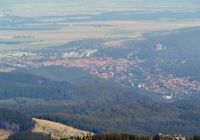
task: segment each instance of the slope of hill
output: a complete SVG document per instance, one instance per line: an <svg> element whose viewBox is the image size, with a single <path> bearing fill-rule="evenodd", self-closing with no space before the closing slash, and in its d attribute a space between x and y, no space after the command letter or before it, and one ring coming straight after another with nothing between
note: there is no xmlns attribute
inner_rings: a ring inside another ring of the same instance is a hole
<svg viewBox="0 0 200 140"><path fill-rule="evenodd" d="M67 68L56 66L58 67L52 66L48 66L50 67L44 67L32 68L27 70L23 69L16 70L16 72L20 72L32 74L47 78L48 79L54 80L57 81L65 81L69 82L76 79L84 77L95 77L93 76L87 72L80 69L75 68L71 68L65 69Z"/></svg>
<svg viewBox="0 0 200 140"><path fill-rule="evenodd" d="M62 101L64 100L69 102L78 103L84 103L88 101L92 102L107 101L114 101L118 100L119 101L128 103L129 102L134 102L138 100L151 100L150 98L146 97L142 91L135 89L131 89L118 85L112 83L102 79L85 77L75 80L71 83L67 82L62 82L50 80L39 76L35 76L31 74L17 73L0 73L0 100L9 100L12 105L13 100L15 100L15 104L21 105L22 104L27 104L22 100L31 99L48 101L57 100Z"/></svg>
<svg viewBox="0 0 200 140"><path fill-rule="evenodd" d="M162 103L156 102L147 96L145 96L145 92L137 89L131 89L121 86L117 86L111 83L100 81L97 79L89 79L91 80L87 86L87 77L83 85L76 85L77 82L70 83L62 81L62 82L50 80L42 77L29 74L17 73L0 73L1 80L0 89L0 106L22 111L27 114L37 116L42 119L58 122L77 128L96 133L121 132L147 134L154 134L158 132L168 133L172 134L177 133L188 135L198 134L200 129L198 125L200 121L198 118L198 110L200 106L199 102L190 102L175 104L177 103ZM92 86L89 84L93 83Z"/></svg>
<svg viewBox="0 0 200 140"><path fill-rule="evenodd" d="M135 57L145 61L142 65L132 69L133 81L138 80L136 83L144 83L146 89L151 90L161 95L170 95L175 100L187 98L193 94L200 92L200 74L199 70L200 62L200 54L199 56L200 48L199 46L200 42L200 27L195 27L191 28L187 28L178 30L163 31L157 32L152 32L144 34L144 40L132 40L126 42L123 48L108 49L104 49L104 51L98 51L100 56L106 56L116 58L114 57L121 58L119 57L128 58ZM158 89L154 88L152 85L158 87ZM144 77L148 76L147 81ZM130 77L127 78L129 81Z"/></svg>
<svg viewBox="0 0 200 140"><path fill-rule="evenodd" d="M147 40L139 41L136 43L132 43L135 45L133 49L137 49L136 54L139 58L146 60L148 64L152 64L152 66L157 66L157 69L159 69L165 72L178 76L186 77L190 77L193 79L200 80L200 74L198 70L200 63L200 58L199 54L200 50L199 44L200 42L200 27L196 27L192 28L188 28L179 30L160 32L149 33L145 35L146 39Z"/></svg>
<svg viewBox="0 0 200 140"><path fill-rule="evenodd" d="M34 117L33 121L35 122L35 126L32 131L33 132L39 133L50 134L52 138L57 139L65 138L76 137L83 137L88 135L92 135L92 133L76 129L72 127L68 126L58 123L46 120L36 119Z"/></svg>
<svg viewBox="0 0 200 140"><path fill-rule="evenodd" d="M3 130L0 129L0 140L4 140L8 138L12 133L11 131L5 130L1 129Z"/></svg>

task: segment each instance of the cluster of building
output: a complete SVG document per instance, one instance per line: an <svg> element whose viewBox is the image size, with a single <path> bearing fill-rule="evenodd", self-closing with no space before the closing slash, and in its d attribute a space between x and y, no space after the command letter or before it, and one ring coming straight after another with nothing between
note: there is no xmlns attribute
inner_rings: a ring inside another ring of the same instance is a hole
<svg viewBox="0 0 200 140"><path fill-rule="evenodd" d="M193 80L189 77L179 77L169 74L163 73L159 73L159 72L157 73L148 73L143 74L144 76L144 77L140 82L139 80L137 85L138 87L148 91L152 91L156 93L162 94L167 99L172 99L174 95L175 96L179 94L188 95L198 91L200 91L200 82L196 80ZM165 96L166 95L168 96Z"/></svg>
<svg viewBox="0 0 200 140"><path fill-rule="evenodd" d="M68 68L79 68L90 72L90 73L95 75L101 78L109 79L114 77L116 75L121 74L125 72L129 69L132 68L141 63L143 63L143 61L139 60L132 60L132 61L125 59L121 59L103 58L83 58L77 59L77 58L75 59L67 59L51 61L47 61L42 63L43 66L62 66Z"/></svg>
<svg viewBox="0 0 200 140"><path fill-rule="evenodd" d="M45 57L31 51L17 51L11 50L13 51L1 51L0 54L0 70L3 72L10 72L18 68L24 68L35 67L39 66L39 61Z"/></svg>
<svg viewBox="0 0 200 140"><path fill-rule="evenodd" d="M62 66L66 68L78 68L87 71L96 76L102 78L107 79L111 79L116 82L128 86L141 88L145 90L150 91L164 95L168 99L172 99L171 95L176 94L181 94L179 93L188 94L192 93L195 91L200 91L200 82L198 81L192 80L188 77L178 77L168 74L160 72L156 72L152 73L151 71L141 65L146 62L137 58L117 58L115 59L106 57L102 58L89 56L98 50L89 50L83 51L73 52L57 52L55 51L50 53L46 52L26 50L21 51L17 51L0 51L0 72L9 72L13 71L17 68L28 68L44 66ZM137 69L140 74L132 72ZM79 52L84 56L80 57Z"/></svg>

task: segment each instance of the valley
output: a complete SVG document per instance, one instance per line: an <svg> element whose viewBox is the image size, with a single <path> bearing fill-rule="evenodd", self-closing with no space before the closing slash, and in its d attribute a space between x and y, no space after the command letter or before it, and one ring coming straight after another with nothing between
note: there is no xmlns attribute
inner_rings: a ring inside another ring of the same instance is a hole
<svg viewBox="0 0 200 140"><path fill-rule="evenodd" d="M199 74L197 69L199 57L194 58L190 55L198 55L188 49L187 44L193 41L193 48L198 49L198 37L188 36L191 34L200 34L199 27L179 30L174 30L170 32L154 32L152 36L146 35L143 36L143 40L137 40L133 41L127 40L119 42L110 40L95 39L75 41L59 46L42 49L27 49L3 51L1 52L0 63L0 72L12 72L21 69L29 71L39 71L40 69L52 67L62 67L66 69L74 68L83 70L97 77L112 81L122 85L134 88L140 88L149 92L153 92L161 96L166 99L175 99L184 98L185 95L189 96L193 93L198 93L200 90ZM184 46L182 46L181 42L178 44L174 42L174 38L181 39L187 38L188 42L185 42ZM195 68L191 71L188 69L191 65ZM188 53L184 54L187 49ZM182 50L181 47L186 46ZM166 67L174 67L171 69ZM180 50L176 51L178 47ZM113 44L116 47L112 47ZM197 75L193 75L194 72Z"/></svg>
<svg viewBox="0 0 200 140"><path fill-rule="evenodd" d="M170 0L166 1L160 0L109 0L105 1L91 0L16 0L0 0L0 140L102 140L199 140L200 128L200 28L200 2L196 0Z"/></svg>

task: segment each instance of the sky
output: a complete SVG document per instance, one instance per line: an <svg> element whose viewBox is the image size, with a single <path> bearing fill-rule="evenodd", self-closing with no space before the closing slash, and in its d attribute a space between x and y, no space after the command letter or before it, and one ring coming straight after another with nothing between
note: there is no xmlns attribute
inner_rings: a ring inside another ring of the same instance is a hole
<svg viewBox="0 0 200 140"><path fill-rule="evenodd" d="M168 1L162 0L0 0L0 16L4 14L15 15L20 16L24 16L57 15L65 14L78 13L84 13L82 14L89 12L89 13L94 12L94 14L99 13L97 12L114 11L164 11L168 10L175 11L188 11L188 12L200 10L200 1L198 0L166 0Z"/></svg>

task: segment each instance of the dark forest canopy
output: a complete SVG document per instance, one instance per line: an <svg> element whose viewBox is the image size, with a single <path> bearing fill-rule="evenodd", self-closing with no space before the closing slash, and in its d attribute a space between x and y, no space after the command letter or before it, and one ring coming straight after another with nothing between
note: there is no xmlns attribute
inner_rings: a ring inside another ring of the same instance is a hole
<svg viewBox="0 0 200 140"><path fill-rule="evenodd" d="M200 136L186 137L179 135L172 136L168 135L165 135L159 134L152 137L150 136L134 135L122 133L113 133L109 134L99 134L91 136L80 137L76 137L64 138L60 140L172 140L177 139L196 140L200 140ZM54 139L51 139L51 135L48 135L40 133L24 132L20 133L17 133L10 136L7 140L52 140Z"/></svg>
<svg viewBox="0 0 200 140"><path fill-rule="evenodd" d="M51 80L38 76L20 73L0 73L0 83L0 105L17 110L30 115L38 116L41 118L63 123L81 129L91 131L96 133L119 132L150 134L155 134L159 132L172 134L177 133L188 135L198 134L200 129L198 124L200 123L199 112L200 104L189 99L174 103L164 103L156 102L148 96L144 95L143 91L137 89L133 90L122 86L118 86L105 82L100 79L85 78L85 84L88 81L94 85L91 86L86 84L78 85L67 82L60 82Z"/></svg>
<svg viewBox="0 0 200 140"><path fill-rule="evenodd" d="M29 117L23 114L19 113L15 111L11 111L6 109L1 109L0 107L0 129L3 129L15 132L22 131L24 131L31 130L33 126L32 118Z"/></svg>

